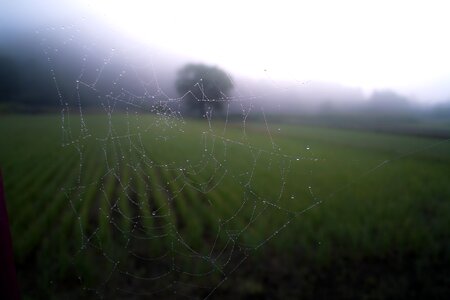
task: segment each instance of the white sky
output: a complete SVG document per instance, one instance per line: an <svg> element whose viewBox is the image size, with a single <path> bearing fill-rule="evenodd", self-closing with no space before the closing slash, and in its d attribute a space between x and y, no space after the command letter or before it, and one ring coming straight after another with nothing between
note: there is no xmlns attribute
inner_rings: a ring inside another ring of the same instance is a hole
<svg viewBox="0 0 450 300"><path fill-rule="evenodd" d="M6 17L13 18L16 23L24 22L28 19L54 17L64 22L67 16L75 17L80 14L97 16L129 34L157 47L220 66L233 74L237 73L258 78L269 76L276 79L314 80L334 82L353 87L361 87L367 91L379 88L391 88L425 102L450 99L450 40L449 36L450 22L450 2L429 0L423 1L384 0L370 1L358 0L320 1L284 1L280 0L268 1L201 1L99 0L60 1L52 0L26 1L22 0L6 0L0 6ZM14 17L14 11L24 16Z"/></svg>
<svg viewBox="0 0 450 300"><path fill-rule="evenodd" d="M223 66L228 70L256 77L268 74L273 78L307 80L324 80L367 89L378 88L394 88L402 90L420 90L435 82L450 79L450 40L449 36L450 22L450 3L433 1L243 1L123 1L102 0L98 1L85 1L88 8L95 11L111 22L129 33L157 46Z"/></svg>

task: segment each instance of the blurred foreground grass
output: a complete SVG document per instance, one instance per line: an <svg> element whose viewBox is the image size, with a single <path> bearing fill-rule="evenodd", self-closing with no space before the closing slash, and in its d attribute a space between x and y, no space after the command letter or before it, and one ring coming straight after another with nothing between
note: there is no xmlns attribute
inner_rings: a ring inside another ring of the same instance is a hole
<svg viewBox="0 0 450 300"><path fill-rule="evenodd" d="M109 117L99 115L62 121L59 116L3 116L0 120L0 165L3 171L18 270L24 296L31 299L92 297L121 298L142 298L159 294L164 298L188 297L203 298L214 290L213 298L250 297L273 299L363 298L374 299L397 298L446 298L450 291L450 144L445 140L359 131L269 123L215 122L184 120L163 116L117 114Z"/></svg>

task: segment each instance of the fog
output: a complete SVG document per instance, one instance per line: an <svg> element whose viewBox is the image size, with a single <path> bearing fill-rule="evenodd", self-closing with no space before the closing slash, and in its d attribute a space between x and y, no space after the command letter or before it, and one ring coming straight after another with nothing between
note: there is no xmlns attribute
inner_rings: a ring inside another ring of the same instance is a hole
<svg viewBox="0 0 450 300"><path fill-rule="evenodd" d="M450 299L450 58L448 3L431 0L252 1L46 0L0 0L0 299L28 299L181 299Z"/></svg>
<svg viewBox="0 0 450 300"><path fill-rule="evenodd" d="M365 6L349 1L336 6L326 2L319 5L278 3L253 5L228 2L215 5L199 2L184 4L162 2L150 5L140 1L123 2L117 1L78 2L42 1L30 3L26 1L13 1L1 4L0 54L4 65L2 75L2 102L48 107L66 103L73 104L79 101L80 96L75 94L76 82L91 88L81 91L81 106L93 106L98 96L117 96L125 91L148 103L160 99L178 99L174 84L176 73L186 63L203 63L220 67L228 73L234 84L232 99L256 103L267 111L281 114L338 113L359 111L402 113L446 111L450 97L450 71L447 54L450 49L442 34L446 27L442 6L435 2L422 5L408 2L392 5L382 2L376 6Z"/></svg>

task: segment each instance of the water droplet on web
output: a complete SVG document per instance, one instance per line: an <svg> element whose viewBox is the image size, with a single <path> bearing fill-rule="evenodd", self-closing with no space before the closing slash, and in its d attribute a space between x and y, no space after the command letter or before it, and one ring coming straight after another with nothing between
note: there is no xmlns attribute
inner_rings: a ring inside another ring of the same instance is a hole
<svg viewBox="0 0 450 300"><path fill-rule="evenodd" d="M306 150L310 150L310 147L308 146L307 145Z"/></svg>

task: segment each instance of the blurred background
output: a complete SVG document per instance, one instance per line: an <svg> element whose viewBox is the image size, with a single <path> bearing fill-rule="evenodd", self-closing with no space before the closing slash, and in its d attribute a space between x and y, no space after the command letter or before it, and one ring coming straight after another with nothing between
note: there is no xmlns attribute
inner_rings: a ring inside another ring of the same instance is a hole
<svg viewBox="0 0 450 300"><path fill-rule="evenodd" d="M444 2L434 1L329 1L269 1L261 3L194 1L20 1L0 3L0 166L2 170L19 283L24 299L80 298L143 299L154 296L173 298L357 299L416 298L444 299L450 294L450 59L450 43L445 38L449 25Z"/></svg>

